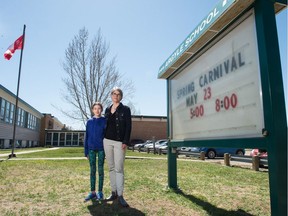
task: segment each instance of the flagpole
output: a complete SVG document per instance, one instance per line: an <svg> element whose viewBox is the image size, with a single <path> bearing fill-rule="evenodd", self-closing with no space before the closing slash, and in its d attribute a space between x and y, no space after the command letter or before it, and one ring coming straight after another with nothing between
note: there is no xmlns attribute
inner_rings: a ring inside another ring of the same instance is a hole
<svg viewBox="0 0 288 216"><path fill-rule="evenodd" d="M22 58L24 48L25 40L25 32L26 26L24 23L23 32L23 42L20 56L20 60L18 76L17 91L16 97L16 101L14 113L13 124L13 134L12 147L12 151L10 155L9 154L9 158L16 157L16 153L15 155L14 152L16 142L15 137L16 131L16 127L18 112L18 108L19 94L20 78L21 74Z"/></svg>

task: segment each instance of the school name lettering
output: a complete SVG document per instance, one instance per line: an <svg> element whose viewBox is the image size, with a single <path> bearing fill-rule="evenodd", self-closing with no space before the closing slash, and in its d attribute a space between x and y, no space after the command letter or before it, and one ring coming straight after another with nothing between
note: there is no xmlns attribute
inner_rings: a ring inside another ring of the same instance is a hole
<svg viewBox="0 0 288 216"><path fill-rule="evenodd" d="M202 33L212 22L219 14L218 8L214 8L202 22L198 25L178 47L170 56L166 61L160 68L159 72L161 73L163 71L184 53L184 51L186 51Z"/></svg>
<svg viewBox="0 0 288 216"><path fill-rule="evenodd" d="M186 107L190 107L195 105L198 101L198 92L196 92L196 83L202 90L204 87L204 100L209 99L211 95L211 88L206 86L212 83L223 78L227 75L235 72L246 64L245 59L243 55L243 52L239 51L240 52L237 52L233 55L227 58L222 62L214 67L210 70L204 73L199 76L198 80L194 80L177 90L177 98L178 100L183 98L184 96L186 99Z"/></svg>

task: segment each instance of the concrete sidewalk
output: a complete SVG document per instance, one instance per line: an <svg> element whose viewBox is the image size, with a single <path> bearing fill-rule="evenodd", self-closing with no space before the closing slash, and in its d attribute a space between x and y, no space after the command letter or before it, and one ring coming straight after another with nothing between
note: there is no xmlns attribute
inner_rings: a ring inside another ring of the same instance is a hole
<svg viewBox="0 0 288 216"><path fill-rule="evenodd" d="M54 148L55 147L51 148L50 148L38 150L33 150L23 151L17 152L17 149L14 150L14 154L18 155L19 154L24 154L38 152L47 151L60 149L56 147ZM8 153L0 154L0 157L6 157L10 155L12 153L10 152Z"/></svg>
<svg viewBox="0 0 288 216"><path fill-rule="evenodd" d="M35 160L87 160L87 158L83 156L84 157L53 157L31 158L18 158L16 157L8 159L10 160L20 161ZM215 159L210 159L200 160L195 158L191 158L181 157L176 159L178 160L176 161L196 162L201 162L205 163L205 162L218 164L224 166L224 160L223 158ZM129 159L134 159L163 160L167 160L167 157L150 157L132 156L127 156L124 158ZM236 166L236 167L251 168L251 164L249 163L240 162L234 161L230 161L231 167ZM43 151L56 150L60 148L46 148L48 149L38 150L33 150L20 152L16 152L16 156L18 154L24 154ZM9 155L11 153L8 153L4 154L0 154L0 157L4 157Z"/></svg>
<svg viewBox="0 0 288 216"><path fill-rule="evenodd" d="M84 157L51 157L47 158L49 157L35 158L19 158L15 157L8 160L15 160L19 161L26 160L84 160L82 159L87 160L87 158L83 156ZM129 156L124 157L127 159L146 159L163 160L167 160L167 158L163 158L149 157L145 157Z"/></svg>

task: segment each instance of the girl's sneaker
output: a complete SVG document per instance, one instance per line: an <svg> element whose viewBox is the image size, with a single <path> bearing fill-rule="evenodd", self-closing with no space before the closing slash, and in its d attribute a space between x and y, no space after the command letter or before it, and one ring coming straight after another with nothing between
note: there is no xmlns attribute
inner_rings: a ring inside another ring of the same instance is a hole
<svg viewBox="0 0 288 216"><path fill-rule="evenodd" d="M98 192L97 195L97 199L99 200L103 200L104 198L103 193L102 192Z"/></svg>
<svg viewBox="0 0 288 216"><path fill-rule="evenodd" d="M84 201L86 202L92 199L96 198L96 193L89 193L89 194L85 199Z"/></svg>

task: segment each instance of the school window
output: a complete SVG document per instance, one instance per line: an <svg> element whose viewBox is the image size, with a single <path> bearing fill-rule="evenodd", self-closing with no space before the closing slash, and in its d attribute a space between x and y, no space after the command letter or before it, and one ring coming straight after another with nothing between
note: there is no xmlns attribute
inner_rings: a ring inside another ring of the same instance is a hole
<svg viewBox="0 0 288 216"><path fill-rule="evenodd" d="M27 128L31 129L35 129L36 127L36 117L29 113L28 114L28 119Z"/></svg>
<svg viewBox="0 0 288 216"><path fill-rule="evenodd" d="M65 133L60 133L60 146L64 146L65 144Z"/></svg>
<svg viewBox="0 0 288 216"><path fill-rule="evenodd" d="M34 141L34 145L33 143L34 146L39 146L39 142L38 141Z"/></svg>
<svg viewBox="0 0 288 216"><path fill-rule="evenodd" d="M28 128L28 112L27 112L23 110L21 111L23 111L21 115L21 122L23 126L23 127Z"/></svg>
<svg viewBox="0 0 288 216"><path fill-rule="evenodd" d="M29 114L30 118L30 127L28 128L33 129L33 115L31 114Z"/></svg>
<svg viewBox="0 0 288 216"><path fill-rule="evenodd" d="M16 105L12 104L10 106L10 112L9 123L13 124L11 123L13 123L14 115L15 106Z"/></svg>
<svg viewBox="0 0 288 216"><path fill-rule="evenodd" d="M6 107L5 114L4 119L5 117L5 122L9 123L10 119L10 107L11 103L7 101L6 102Z"/></svg>
<svg viewBox="0 0 288 216"><path fill-rule="evenodd" d="M4 147L4 139L0 139L0 149L3 149Z"/></svg>
<svg viewBox="0 0 288 216"><path fill-rule="evenodd" d="M41 120L38 118L36 118L36 130L40 130L40 128Z"/></svg>
<svg viewBox="0 0 288 216"><path fill-rule="evenodd" d="M20 123L21 127L26 127L26 121L25 123L26 119L26 113L22 108L21 111L21 125Z"/></svg>
<svg viewBox="0 0 288 216"><path fill-rule="evenodd" d="M45 141L46 145L51 145L52 143L52 133L47 133L46 136L46 143Z"/></svg>
<svg viewBox="0 0 288 216"><path fill-rule="evenodd" d="M1 102L0 100L1 104L0 111L0 121L4 121L5 111L6 100L2 98L0 98Z"/></svg>
<svg viewBox="0 0 288 216"><path fill-rule="evenodd" d="M22 148L22 140L17 140L16 142L16 146L14 147L18 148Z"/></svg>
<svg viewBox="0 0 288 216"><path fill-rule="evenodd" d="M79 146L83 146L84 144L84 133L79 133Z"/></svg>
<svg viewBox="0 0 288 216"><path fill-rule="evenodd" d="M35 131L37 123L36 118L35 116L32 116L32 127Z"/></svg>
<svg viewBox="0 0 288 216"><path fill-rule="evenodd" d="M13 140L11 138L9 141L9 148L13 148L12 147Z"/></svg>
<svg viewBox="0 0 288 216"><path fill-rule="evenodd" d="M36 125L35 116L31 115L31 128L34 129L35 129Z"/></svg>
<svg viewBox="0 0 288 216"><path fill-rule="evenodd" d="M35 130L39 130L40 128L41 120L35 116L29 113L24 111L25 110L22 110L21 115L21 126L22 126L29 129Z"/></svg>
<svg viewBox="0 0 288 216"><path fill-rule="evenodd" d="M27 118L27 128L29 128L30 130L31 126L31 115L32 114L28 113Z"/></svg>
<svg viewBox="0 0 288 216"><path fill-rule="evenodd" d="M58 139L59 133L53 133L53 146L58 146Z"/></svg>
<svg viewBox="0 0 288 216"><path fill-rule="evenodd" d="M23 109L19 108L18 107L17 117L17 121L16 122L18 126L20 126L21 118L21 110Z"/></svg>
<svg viewBox="0 0 288 216"><path fill-rule="evenodd" d="M66 133L66 145L71 146L72 142L72 133Z"/></svg>
<svg viewBox="0 0 288 216"><path fill-rule="evenodd" d="M73 138L72 145L78 145L78 133L73 133Z"/></svg>

